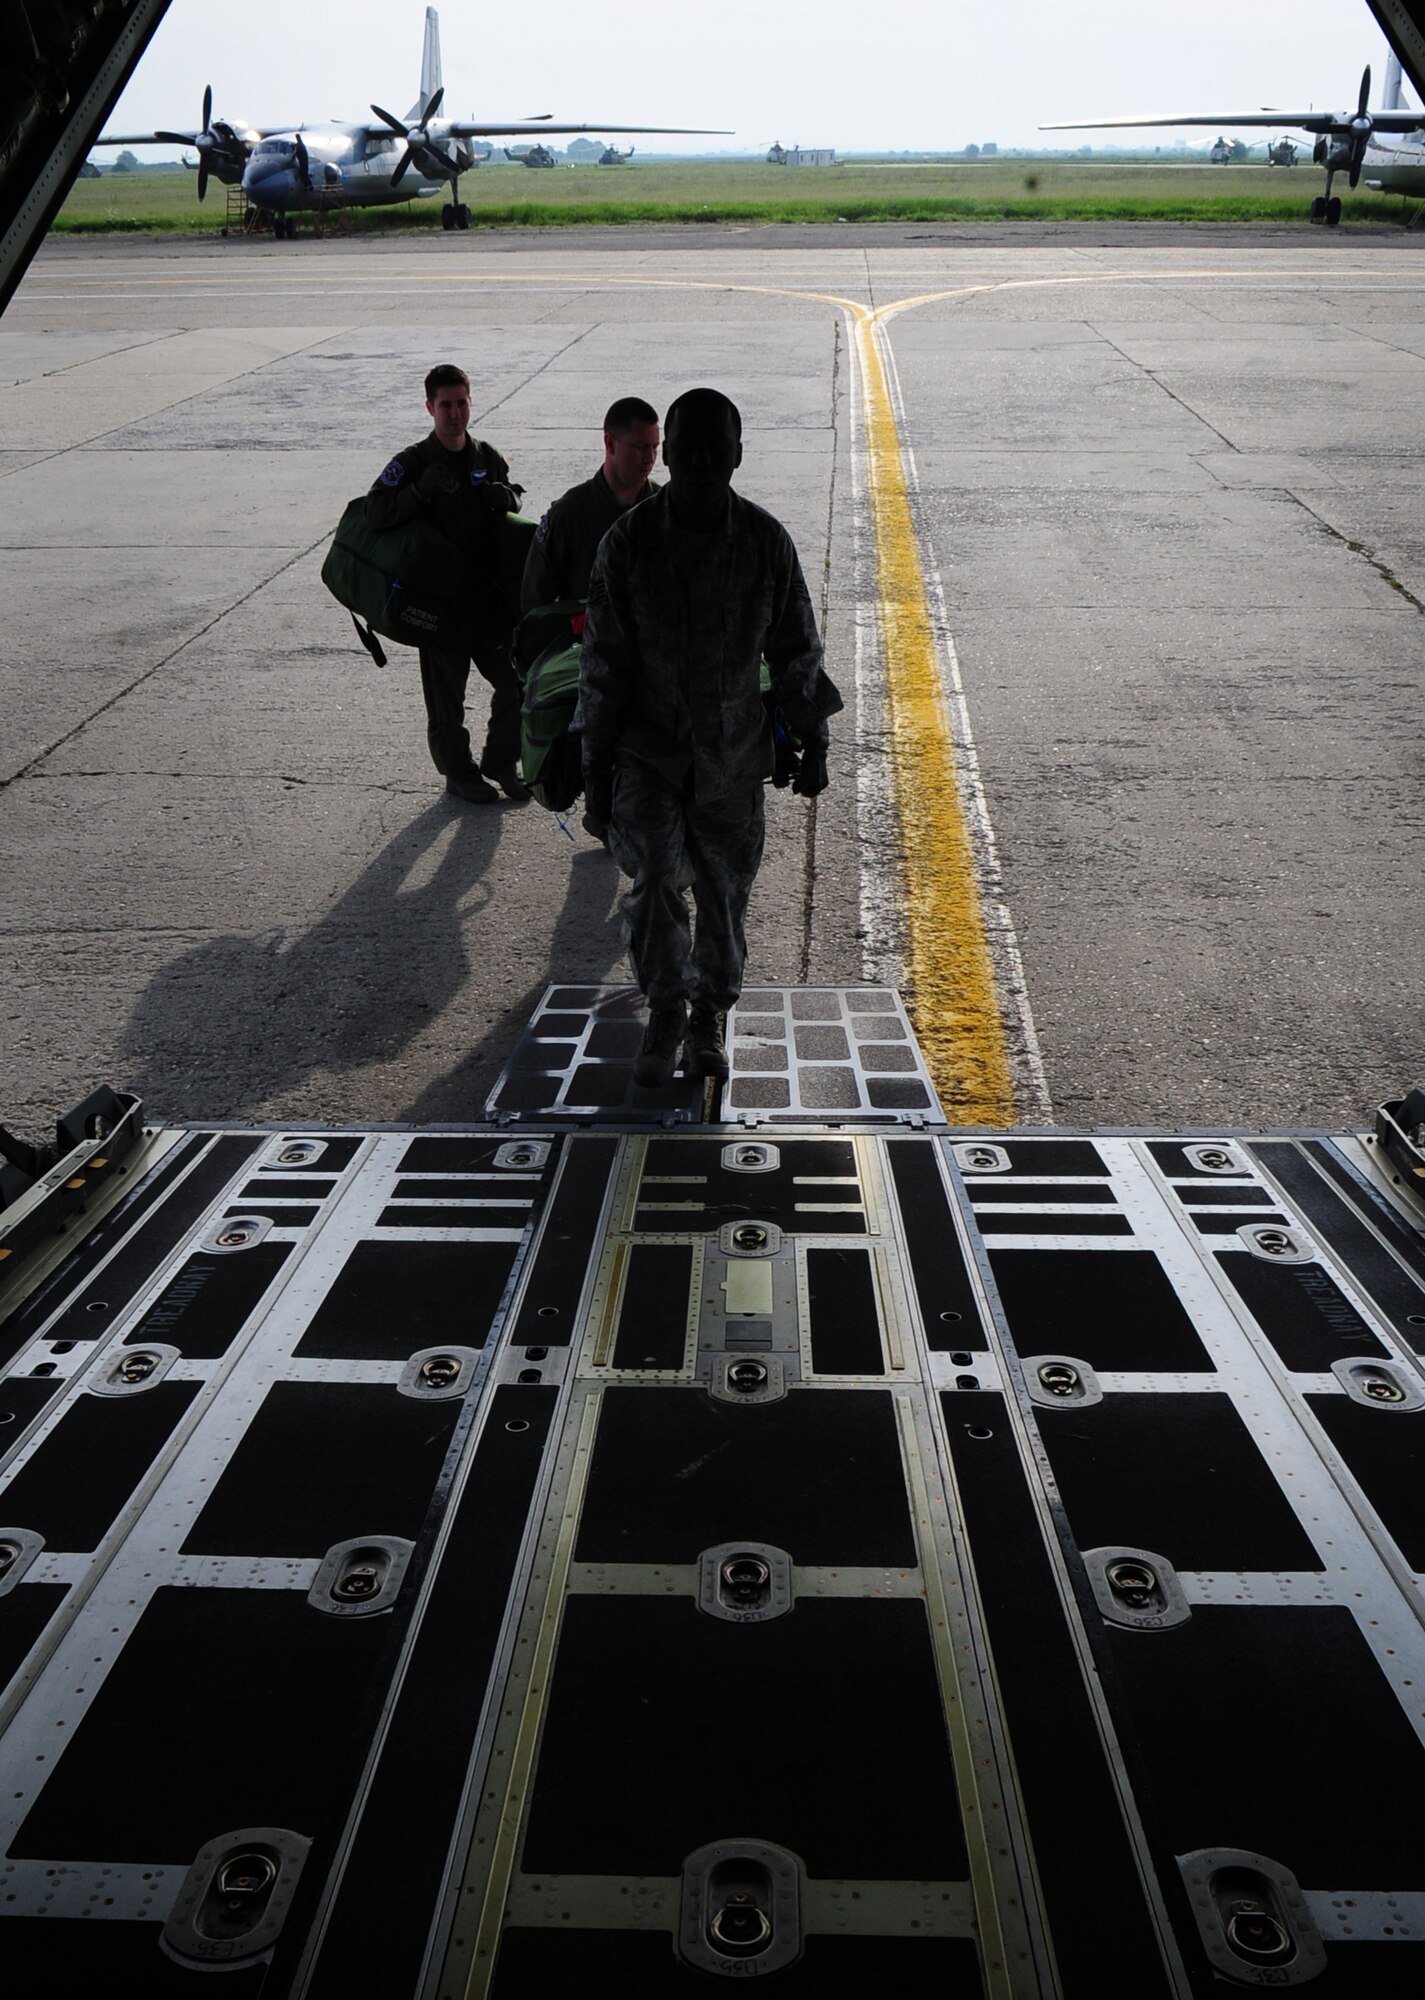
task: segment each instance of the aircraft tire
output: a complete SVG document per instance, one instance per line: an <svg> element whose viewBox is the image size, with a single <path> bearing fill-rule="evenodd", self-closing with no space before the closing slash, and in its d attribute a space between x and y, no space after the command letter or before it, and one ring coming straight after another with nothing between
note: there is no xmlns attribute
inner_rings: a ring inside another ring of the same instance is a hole
<svg viewBox="0 0 1425 2000"><path fill-rule="evenodd" d="M1310 220L1315 223L1325 222L1327 204L1325 196L1316 196L1311 203Z"/></svg>
<svg viewBox="0 0 1425 2000"><path fill-rule="evenodd" d="M1326 204L1325 222L1328 227L1334 227L1340 225L1342 206L1340 197L1332 196Z"/></svg>
<svg viewBox="0 0 1425 2000"><path fill-rule="evenodd" d="M462 203L454 207L454 226L461 230L468 230L470 223L470 210L468 206Z"/></svg>
<svg viewBox="0 0 1425 2000"><path fill-rule="evenodd" d="M448 232L454 227L452 208L450 204L446 202L440 210L442 229Z"/></svg>

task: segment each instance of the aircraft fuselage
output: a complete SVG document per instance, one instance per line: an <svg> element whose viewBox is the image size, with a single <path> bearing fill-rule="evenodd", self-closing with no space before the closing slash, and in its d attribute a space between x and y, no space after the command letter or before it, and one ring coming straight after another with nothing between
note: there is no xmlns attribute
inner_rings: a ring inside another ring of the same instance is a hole
<svg viewBox="0 0 1425 2000"><path fill-rule="evenodd" d="M404 149L396 136L359 126L312 127L264 138L255 146L243 173L242 184L249 201L262 210L283 213L402 202L435 194L442 185L413 166L396 186L391 181Z"/></svg>
<svg viewBox="0 0 1425 2000"><path fill-rule="evenodd" d="M1363 164L1361 177L1367 187L1375 190L1425 198L1425 141L1394 146L1374 144L1367 148Z"/></svg>

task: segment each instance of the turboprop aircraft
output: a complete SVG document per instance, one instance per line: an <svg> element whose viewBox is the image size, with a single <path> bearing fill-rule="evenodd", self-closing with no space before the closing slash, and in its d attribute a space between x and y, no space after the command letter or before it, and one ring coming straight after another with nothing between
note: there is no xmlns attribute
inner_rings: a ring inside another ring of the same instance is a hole
<svg viewBox="0 0 1425 2000"><path fill-rule="evenodd" d="M428 196L449 185L451 196L440 212L444 228L468 229L471 211L459 198L459 178L482 158L471 140L537 134L684 132L699 129L552 123L546 116L516 120L460 120L437 116L444 100L437 9L427 8L419 95L404 119L373 103L374 122L355 124L248 124L242 120L212 120L212 87L205 89L201 129L102 135L95 144L128 146L168 140L194 149L197 155L198 197L204 199L210 177L242 187L252 207L272 216L275 235L294 236L296 213L391 204Z"/></svg>
<svg viewBox="0 0 1425 2000"><path fill-rule="evenodd" d="M1367 109L1371 80L1369 64L1362 74L1356 111L1300 112L1271 108L1248 114L1201 114L1110 119L1045 125L1040 130L1070 130L1197 125L1295 128L1317 135L1312 158L1326 173L1325 191L1312 201L1310 212L1311 221L1335 227L1341 220L1341 199L1331 193L1334 176L1344 172L1352 189L1363 179L1372 189L1425 196L1425 140L1397 146L1375 144L1376 134L1413 135L1425 133L1425 114L1404 106L1399 59L1392 54L1388 64L1384 108L1373 113Z"/></svg>

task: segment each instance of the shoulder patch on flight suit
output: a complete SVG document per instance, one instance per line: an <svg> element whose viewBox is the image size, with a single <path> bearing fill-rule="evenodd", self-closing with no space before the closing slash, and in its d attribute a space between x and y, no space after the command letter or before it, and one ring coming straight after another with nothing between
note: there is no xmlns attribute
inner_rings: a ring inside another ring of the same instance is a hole
<svg viewBox="0 0 1425 2000"><path fill-rule="evenodd" d="M547 510L540 518L535 531L534 541L542 544L547 540L550 519L550 515Z"/></svg>
<svg viewBox="0 0 1425 2000"><path fill-rule="evenodd" d="M399 459L392 459L380 475L380 482L383 486L392 487L399 485L404 476L404 467Z"/></svg>
<svg viewBox="0 0 1425 2000"><path fill-rule="evenodd" d="M470 476L472 484L486 480L488 477L487 469L483 467L477 467L472 469Z"/></svg>

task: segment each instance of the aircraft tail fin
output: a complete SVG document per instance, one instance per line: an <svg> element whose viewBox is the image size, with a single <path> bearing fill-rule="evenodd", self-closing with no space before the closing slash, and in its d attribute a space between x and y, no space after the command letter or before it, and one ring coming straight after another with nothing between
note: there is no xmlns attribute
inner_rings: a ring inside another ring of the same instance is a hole
<svg viewBox="0 0 1425 2000"><path fill-rule="evenodd" d="M1398 110L1406 108L1402 79L1402 66L1397 54L1391 49L1387 58L1382 101L1382 110Z"/></svg>
<svg viewBox="0 0 1425 2000"><path fill-rule="evenodd" d="M407 114L407 121L413 123L422 118L426 106L435 92L442 87L442 75L438 15L436 8L428 6L426 12L420 87L420 94L415 104Z"/></svg>

